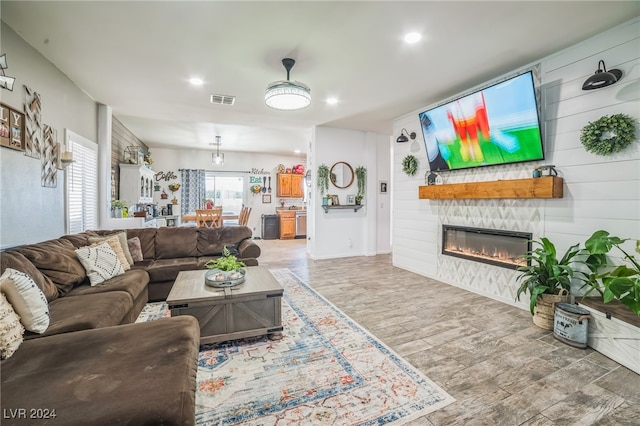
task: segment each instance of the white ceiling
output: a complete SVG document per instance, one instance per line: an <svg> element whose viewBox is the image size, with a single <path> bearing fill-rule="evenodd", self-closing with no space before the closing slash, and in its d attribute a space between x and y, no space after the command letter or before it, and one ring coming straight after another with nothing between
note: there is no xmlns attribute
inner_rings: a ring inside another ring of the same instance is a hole
<svg viewBox="0 0 640 426"><path fill-rule="evenodd" d="M306 153L313 125L322 125L391 134L393 118L441 100L527 64L639 15L640 1L546 1L542 2L328 1L253 2L237 1L120 1L1 1L1 18L6 23L95 100L111 106L116 117L150 147L186 147L209 150L216 134L222 137L222 151L267 152L289 154L296 148ZM312 106L300 111L287 112L271 110L264 103L264 90L269 83L287 78L280 60L286 56L297 60L290 77L311 86ZM209 104L209 94L236 95L234 106ZM411 46L402 42L405 32L418 31L424 36L420 42ZM194 75L205 80L202 87L191 87L187 80ZM338 97L339 103L331 106L324 102L329 97ZM595 58L592 69L584 70L585 78L598 67Z"/></svg>

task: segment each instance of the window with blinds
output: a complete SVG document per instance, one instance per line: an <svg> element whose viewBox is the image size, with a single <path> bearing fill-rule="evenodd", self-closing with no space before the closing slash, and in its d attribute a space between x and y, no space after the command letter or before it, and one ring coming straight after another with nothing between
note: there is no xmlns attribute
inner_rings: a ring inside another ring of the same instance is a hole
<svg viewBox="0 0 640 426"><path fill-rule="evenodd" d="M67 211L68 222L66 231L70 234L82 232L89 229L97 229L98 225L98 148L97 144L72 133L68 131L67 150L72 151L74 161L67 169L66 189Z"/></svg>

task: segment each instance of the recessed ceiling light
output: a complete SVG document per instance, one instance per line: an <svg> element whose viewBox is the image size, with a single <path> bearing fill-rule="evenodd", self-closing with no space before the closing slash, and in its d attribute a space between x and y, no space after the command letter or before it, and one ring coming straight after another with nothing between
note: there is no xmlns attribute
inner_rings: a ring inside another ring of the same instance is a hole
<svg viewBox="0 0 640 426"><path fill-rule="evenodd" d="M416 32L410 32L405 35L404 40L407 44L412 44L416 43L421 40L422 36L420 33Z"/></svg>
<svg viewBox="0 0 640 426"><path fill-rule="evenodd" d="M297 149L293 151L295 152L294 153L298 154L301 153L301 150Z"/></svg>
<svg viewBox="0 0 640 426"><path fill-rule="evenodd" d="M326 101L327 104L333 105L338 103L338 99L333 97L329 98Z"/></svg>
<svg viewBox="0 0 640 426"><path fill-rule="evenodd" d="M195 86L200 86L204 83L202 79L195 77L189 79L190 84L194 85Z"/></svg>

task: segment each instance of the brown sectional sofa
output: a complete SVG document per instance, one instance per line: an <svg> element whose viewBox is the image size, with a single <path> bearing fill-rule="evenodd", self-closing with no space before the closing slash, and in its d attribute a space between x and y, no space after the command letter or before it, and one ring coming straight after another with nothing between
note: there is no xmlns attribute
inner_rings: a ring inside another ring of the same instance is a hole
<svg viewBox="0 0 640 426"><path fill-rule="evenodd" d="M29 418L29 409L56 409L56 418L49 421L61 424L165 424L187 425L195 423L195 379L199 337L198 322L192 317L169 318L146 323L132 324L148 301L165 300L180 270L202 269L207 261L221 256L225 245L249 266L257 265L260 249L251 239L252 231L244 226L216 228L162 228L126 229L127 238L139 237L144 260L133 264L131 270L92 287L73 250L88 245L89 236L102 236L121 231L89 231L39 243L14 248L0 253L0 274L8 267L30 274L49 302L50 325L44 334L25 332L25 340L13 355L0 363L1 381L0 404L7 413L20 413L5 410L27 408L27 418L15 415L3 419L3 424L33 424L34 420Z"/></svg>

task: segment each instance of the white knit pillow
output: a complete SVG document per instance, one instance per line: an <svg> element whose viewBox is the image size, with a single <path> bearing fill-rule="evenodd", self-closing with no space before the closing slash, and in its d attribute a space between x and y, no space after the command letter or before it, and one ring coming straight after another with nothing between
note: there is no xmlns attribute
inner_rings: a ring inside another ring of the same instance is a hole
<svg viewBox="0 0 640 426"><path fill-rule="evenodd" d="M122 266L124 271L128 271L131 267L124 252L119 239L118 235L111 235L113 236L101 237L89 237L88 241L92 247L94 247L104 242L107 242L114 252L118 258Z"/></svg>
<svg viewBox="0 0 640 426"><path fill-rule="evenodd" d="M108 243L104 242L96 246L83 247L75 250L76 254L86 271L92 286L99 284L115 276L124 274L123 267L115 253Z"/></svg>
<svg viewBox="0 0 640 426"><path fill-rule="evenodd" d="M4 293L0 292L0 359L8 359L18 348L23 340L24 327L22 325L18 316L6 298Z"/></svg>
<svg viewBox="0 0 640 426"><path fill-rule="evenodd" d="M16 313L20 318L21 322L25 329L35 333L42 333L46 331L49 325L50 320L48 304L46 297L34 281L31 276L25 273L11 268L7 268L0 278L0 290L5 293L8 301L12 306Z"/></svg>

